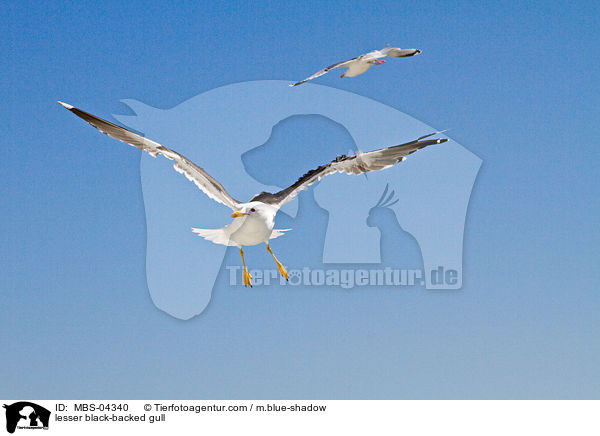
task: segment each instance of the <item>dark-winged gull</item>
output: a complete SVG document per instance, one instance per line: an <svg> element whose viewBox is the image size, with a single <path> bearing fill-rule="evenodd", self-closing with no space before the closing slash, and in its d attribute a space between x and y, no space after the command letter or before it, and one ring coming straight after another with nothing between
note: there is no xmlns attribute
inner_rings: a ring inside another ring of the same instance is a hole
<svg viewBox="0 0 600 436"><path fill-rule="evenodd" d="M327 175L339 172L350 174L360 174L384 169L404 160L406 156L429 145L444 143L447 139L424 139L443 132L432 133L407 143L364 153L360 152L351 156L341 155L330 162L306 173L290 186L276 193L261 192L248 202L241 202L233 198L218 181L209 175L205 170L178 153L160 144L63 102L58 102L64 107L96 128L111 137L146 151L153 157L160 155L174 161L174 168L193 182L210 198L232 209L232 222L224 227L216 229L203 229L193 228L192 231L208 240L218 244L238 247L244 268L243 279L244 286L251 285L251 277L245 265L243 246L252 246L264 242L268 251L275 260L280 274L288 280L288 273L273 253L268 241L282 235L286 230L274 229L275 217L281 206L290 201L300 192Z"/></svg>

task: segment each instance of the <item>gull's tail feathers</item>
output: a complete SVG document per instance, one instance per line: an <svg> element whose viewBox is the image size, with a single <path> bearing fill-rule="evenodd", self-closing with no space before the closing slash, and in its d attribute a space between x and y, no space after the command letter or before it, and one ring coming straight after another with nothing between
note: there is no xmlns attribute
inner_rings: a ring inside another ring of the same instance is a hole
<svg viewBox="0 0 600 436"><path fill-rule="evenodd" d="M214 243L229 246L236 246L236 244L230 240L228 232L225 231L225 228L211 229L206 229L192 228L192 231L205 239Z"/></svg>
<svg viewBox="0 0 600 436"><path fill-rule="evenodd" d="M283 236L285 233L286 232L293 230L291 229L273 229L271 235L269 239L274 239L278 237Z"/></svg>

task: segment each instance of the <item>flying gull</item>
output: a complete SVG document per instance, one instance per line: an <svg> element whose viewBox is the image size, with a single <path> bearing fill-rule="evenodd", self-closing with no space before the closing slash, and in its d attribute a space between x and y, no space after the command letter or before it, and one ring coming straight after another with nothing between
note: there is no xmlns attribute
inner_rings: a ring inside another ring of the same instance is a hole
<svg viewBox="0 0 600 436"><path fill-rule="evenodd" d="M232 209L232 222L224 227L216 229L203 229L193 228L192 231L208 240L218 244L238 247L244 268L243 279L244 286L251 285L251 276L246 267L242 247L255 245L265 242L267 250L275 260L280 274L288 280L288 273L273 253L269 245L269 240L280 236L289 229L281 230L274 229L275 217L281 206L290 201L300 192L327 175L339 172L350 174L360 174L384 169L405 160L406 156L429 145L444 143L447 139L425 139L441 132L429 134L407 143L369 152L360 152L352 156L339 156L332 161L306 173L290 186L276 193L263 192L255 196L248 202L241 202L233 198L218 181L209 175L205 170L178 153L160 144L70 105L59 101L61 105L99 130L111 137L146 151L152 156L162 155L173 161L175 170L183 174L194 183L210 198Z"/></svg>
<svg viewBox="0 0 600 436"><path fill-rule="evenodd" d="M388 47L370 52L348 60L336 63L321 70L309 77L301 81L288 85L291 86L296 86L323 75L333 69L347 67L348 69L345 73L341 75L341 78L348 77L354 77L364 73L373 65L379 65L384 63L387 61L379 59L387 56L394 57L409 57L421 53L421 50L415 49L401 49L388 46Z"/></svg>

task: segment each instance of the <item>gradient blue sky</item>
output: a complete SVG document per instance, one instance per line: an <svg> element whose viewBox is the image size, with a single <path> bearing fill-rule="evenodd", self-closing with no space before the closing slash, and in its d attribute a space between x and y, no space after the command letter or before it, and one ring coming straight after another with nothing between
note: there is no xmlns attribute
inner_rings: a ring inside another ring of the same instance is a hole
<svg viewBox="0 0 600 436"><path fill-rule="evenodd" d="M0 313L3 352L0 398L598 398L600 356L598 318L600 311L598 256L599 72L598 3L462 2L381 2L367 6L352 2L215 4L188 2L176 7L166 3L134 2L123 3L4 2L0 7L1 116L0 205L1 236ZM397 60L357 78L341 81L335 73L318 79L319 83L351 91L393 106L437 128L451 128L452 138L484 159L469 206L464 248L463 290L455 292L318 292L268 289L215 294L206 312L190 321L179 321L156 309L149 298L145 275L145 220L140 181L140 153L108 141L55 103L61 99L108 118L111 113L130 113L119 99L132 98L160 108L169 108L204 91L235 82L268 79L299 80L325 65L389 44L421 48L424 54L409 60Z"/></svg>

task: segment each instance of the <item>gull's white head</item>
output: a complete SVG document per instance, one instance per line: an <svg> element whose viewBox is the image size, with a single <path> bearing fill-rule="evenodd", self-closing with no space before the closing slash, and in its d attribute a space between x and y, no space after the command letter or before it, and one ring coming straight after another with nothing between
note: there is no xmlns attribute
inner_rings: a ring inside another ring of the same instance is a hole
<svg viewBox="0 0 600 436"><path fill-rule="evenodd" d="M266 220L273 219L278 209L271 205L258 201L253 201L248 203L242 204L240 209L234 212L231 216L233 218L243 217L245 216L250 217L261 218Z"/></svg>

